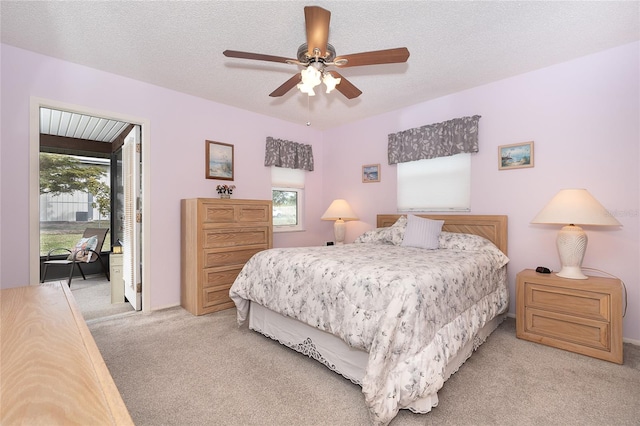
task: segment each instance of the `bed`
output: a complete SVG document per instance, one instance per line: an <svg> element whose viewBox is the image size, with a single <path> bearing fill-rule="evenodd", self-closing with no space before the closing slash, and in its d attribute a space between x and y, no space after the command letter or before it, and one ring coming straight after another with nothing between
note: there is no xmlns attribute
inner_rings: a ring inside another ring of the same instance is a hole
<svg viewBox="0 0 640 426"><path fill-rule="evenodd" d="M361 387L374 424L388 424L402 408L418 413L427 413L439 403L437 393L444 383L503 320L508 308L507 263L507 217L500 215L377 215L377 228L366 232L353 243L340 246L271 249L258 253L248 261L230 289L230 295L236 306L239 325L248 322L250 328L318 361Z"/></svg>

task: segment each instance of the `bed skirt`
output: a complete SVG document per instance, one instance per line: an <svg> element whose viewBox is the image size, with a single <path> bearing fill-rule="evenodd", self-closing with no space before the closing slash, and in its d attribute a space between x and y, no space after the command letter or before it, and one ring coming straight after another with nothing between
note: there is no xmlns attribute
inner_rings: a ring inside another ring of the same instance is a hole
<svg viewBox="0 0 640 426"><path fill-rule="evenodd" d="M361 386L368 361L368 352L356 349L350 347L339 338L329 333L309 326L295 319L283 316L251 301L249 313L249 328L262 334L294 350L310 357L323 364L328 368ZM458 369L498 326L506 318L506 313L498 316L488 322L458 353L447 365L445 371L445 381ZM410 406L399 407L417 413L427 413L438 404L438 397L436 392L413 402Z"/></svg>

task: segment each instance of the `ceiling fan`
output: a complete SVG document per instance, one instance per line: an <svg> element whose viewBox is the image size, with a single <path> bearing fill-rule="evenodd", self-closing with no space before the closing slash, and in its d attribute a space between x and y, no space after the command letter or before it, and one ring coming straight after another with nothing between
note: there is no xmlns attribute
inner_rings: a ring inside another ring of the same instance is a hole
<svg viewBox="0 0 640 426"><path fill-rule="evenodd" d="M349 99L357 98L362 92L345 78L336 71L325 69L330 66L335 66L340 68L369 65L397 63L406 62L410 54L406 47L366 52L340 56L336 56L335 48L328 41L329 27L331 12L317 6L308 6L304 8L305 17L307 42L298 47L297 59L254 53L226 50L222 53L228 57L284 63L302 66L303 70L292 77L270 94L271 97L280 97L296 86L303 92L311 96L315 95L313 88L323 82L327 87L327 94L335 88Z"/></svg>

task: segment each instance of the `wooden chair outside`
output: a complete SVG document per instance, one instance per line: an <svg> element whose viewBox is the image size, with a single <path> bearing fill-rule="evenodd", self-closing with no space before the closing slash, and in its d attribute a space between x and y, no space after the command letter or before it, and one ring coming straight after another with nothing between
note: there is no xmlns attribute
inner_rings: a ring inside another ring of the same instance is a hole
<svg viewBox="0 0 640 426"><path fill-rule="evenodd" d="M68 285L70 288L72 279L76 268L80 271L81 276L87 280L81 265L83 264L99 262L107 279L110 280L108 269L100 255L109 228L87 228L84 232L82 238L87 240L95 236L97 239L97 243L94 249L76 246L74 249L61 248L57 248L50 250L43 264L43 271L41 281L44 283L49 267L53 266L58 267L65 267L69 269ZM50 259L55 253L61 251L68 253L67 259Z"/></svg>

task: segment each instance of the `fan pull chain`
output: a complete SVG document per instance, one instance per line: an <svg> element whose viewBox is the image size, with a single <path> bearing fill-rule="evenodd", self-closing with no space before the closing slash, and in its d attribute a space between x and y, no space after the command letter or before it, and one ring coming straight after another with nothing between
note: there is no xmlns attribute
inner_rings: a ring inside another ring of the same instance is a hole
<svg viewBox="0 0 640 426"><path fill-rule="evenodd" d="M310 97L311 96L307 95L307 105L308 115L308 119L306 123L306 126L310 127L311 126L310 117Z"/></svg>

